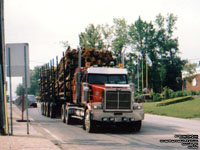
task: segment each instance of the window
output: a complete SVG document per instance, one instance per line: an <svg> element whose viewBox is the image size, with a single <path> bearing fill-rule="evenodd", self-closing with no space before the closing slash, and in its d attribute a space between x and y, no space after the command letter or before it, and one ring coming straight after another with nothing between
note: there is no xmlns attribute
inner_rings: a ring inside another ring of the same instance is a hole
<svg viewBox="0 0 200 150"><path fill-rule="evenodd" d="M128 84L127 80L127 76L125 75L112 75L96 74L89 74L88 77L88 83L93 84Z"/></svg>

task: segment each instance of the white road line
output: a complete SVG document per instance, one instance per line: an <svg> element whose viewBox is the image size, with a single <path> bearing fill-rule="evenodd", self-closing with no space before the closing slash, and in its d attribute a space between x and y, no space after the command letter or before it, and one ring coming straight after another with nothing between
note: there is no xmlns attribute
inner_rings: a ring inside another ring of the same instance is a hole
<svg viewBox="0 0 200 150"><path fill-rule="evenodd" d="M52 134L48 129L44 128L43 128L45 131L55 139L61 142L62 143L64 143L64 141L56 136L57 135Z"/></svg>

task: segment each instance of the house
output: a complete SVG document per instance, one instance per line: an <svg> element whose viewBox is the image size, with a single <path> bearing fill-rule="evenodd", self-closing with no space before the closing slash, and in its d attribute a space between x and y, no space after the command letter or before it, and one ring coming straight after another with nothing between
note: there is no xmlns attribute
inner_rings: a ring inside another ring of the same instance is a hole
<svg viewBox="0 0 200 150"><path fill-rule="evenodd" d="M182 72L182 82L183 80L182 88L183 90L187 90L200 91L200 62L199 60L198 65L196 69L196 73L191 76L191 75L189 76L186 72ZM192 79L189 81L185 78L189 77Z"/></svg>

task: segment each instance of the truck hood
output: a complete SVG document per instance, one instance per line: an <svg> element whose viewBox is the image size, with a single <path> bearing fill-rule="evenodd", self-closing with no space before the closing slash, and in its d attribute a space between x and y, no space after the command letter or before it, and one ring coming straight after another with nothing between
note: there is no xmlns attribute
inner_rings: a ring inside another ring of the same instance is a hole
<svg viewBox="0 0 200 150"><path fill-rule="evenodd" d="M102 89L102 90L106 88L130 88L130 85L128 84L103 84L105 85L99 84L97 84L93 85L95 84L90 84L91 87L96 88Z"/></svg>

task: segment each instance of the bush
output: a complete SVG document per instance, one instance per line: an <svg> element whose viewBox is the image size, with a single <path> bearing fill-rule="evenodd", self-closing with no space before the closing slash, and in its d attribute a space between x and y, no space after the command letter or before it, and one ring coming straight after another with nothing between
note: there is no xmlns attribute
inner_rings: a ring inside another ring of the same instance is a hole
<svg viewBox="0 0 200 150"><path fill-rule="evenodd" d="M198 91L197 90L196 95L200 95L200 91Z"/></svg>
<svg viewBox="0 0 200 150"><path fill-rule="evenodd" d="M171 88L165 87L163 92L162 95L163 95L163 99L169 99L171 94L172 92L173 94L173 90L169 89Z"/></svg>
<svg viewBox="0 0 200 150"><path fill-rule="evenodd" d="M190 94L191 95L196 95L196 91L192 91L191 89Z"/></svg>
<svg viewBox="0 0 200 150"><path fill-rule="evenodd" d="M165 106L171 104L177 103L192 99L192 97L190 96L186 96L182 97L174 98L162 101L157 103L156 106Z"/></svg>
<svg viewBox="0 0 200 150"><path fill-rule="evenodd" d="M150 98L152 98L154 102L157 102L161 100L161 97L159 93L155 93L154 92L150 93Z"/></svg>

